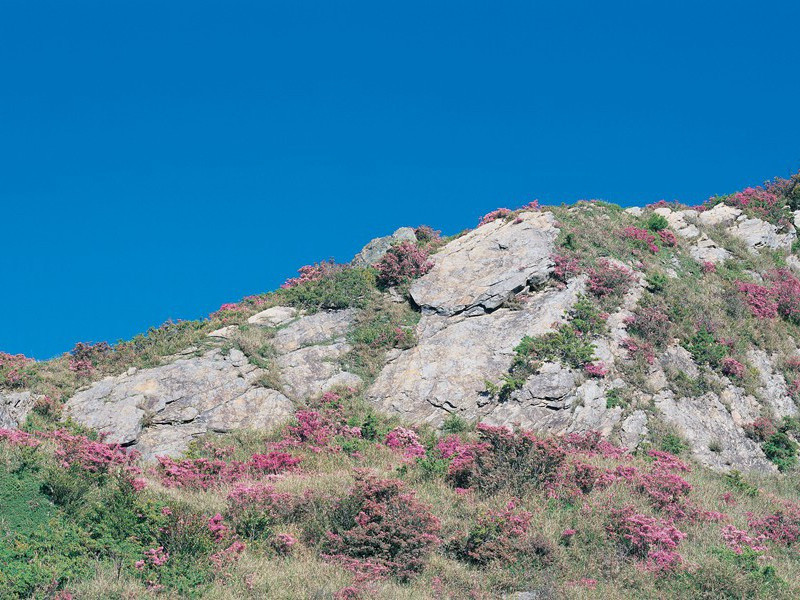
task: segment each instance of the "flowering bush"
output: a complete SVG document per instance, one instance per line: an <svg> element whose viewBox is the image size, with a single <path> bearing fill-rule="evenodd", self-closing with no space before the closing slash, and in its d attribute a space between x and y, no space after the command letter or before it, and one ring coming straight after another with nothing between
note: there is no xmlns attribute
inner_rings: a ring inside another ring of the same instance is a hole
<svg viewBox="0 0 800 600"><path fill-rule="evenodd" d="M584 366L584 371L588 376L598 378L602 378L606 376L609 371L605 364L601 361L596 361L598 362L586 363Z"/></svg>
<svg viewBox="0 0 800 600"><path fill-rule="evenodd" d="M341 269L342 265L337 265L333 260L317 262L312 265L307 265L302 267L298 270L299 276L288 279L281 287L285 289L289 289L308 282L318 281Z"/></svg>
<svg viewBox="0 0 800 600"><path fill-rule="evenodd" d="M737 379L741 379L744 375L745 371L744 365L740 362L733 358L728 357L722 360L721 367L722 371L724 374Z"/></svg>
<svg viewBox="0 0 800 600"><path fill-rule="evenodd" d="M375 266L378 272L377 281L380 286L388 287L403 284L423 275L433 267L433 263L428 258L428 252L413 243L406 241L390 248L383 257Z"/></svg>
<svg viewBox="0 0 800 600"><path fill-rule="evenodd" d="M791 546L800 541L800 505L787 501L782 501L780 509L773 513L760 517L748 513L748 525L758 536L780 545Z"/></svg>
<svg viewBox="0 0 800 600"><path fill-rule="evenodd" d="M483 216L480 220L478 226L482 226L500 218L504 218L510 215L512 211L506 208L499 208Z"/></svg>
<svg viewBox="0 0 800 600"><path fill-rule="evenodd" d="M669 317L666 313L666 307L662 304L651 304L638 307L632 316L626 319L627 330L658 348L663 348L671 341L672 325Z"/></svg>
<svg viewBox="0 0 800 600"><path fill-rule="evenodd" d="M431 513L428 507L418 502L413 493L405 491L403 483L397 480L378 479L362 472L357 474L356 483L334 512L334 520L323 544L324 552L329 556L346 564L357 561L356 569L366 566L377 566L377 578L383 573L401 580L407 580L422 571L431 553L441 540L437 537L440 527L438 519Z"/></svg>
<svg viewBox="0 0 800 600"><path fill-rule="evenodd" d="M754 552L765 552L768 548L761 543L767 538L762 534L754 538L748 535L746 531L740 530L729 524L722 528L721 533L723 540L728 548L732 550L737 554L741 554L747 549Z"/></svg>
<svg viewBox="0 0 800 600"><path fill-rule="evenodd" d="M644 247L652 253L658 253L660 249L656 242L656 238L649 230L630 226L623 229L621 233L622 237L633 241L637 243L637 245Z"/></svg>
<svg viewBox="0 0 800 600"><path fill-rule="evenodd" d="M420 442L417 433L413 430L401 427L397 427L387 434L385 442L386 446L400 452L406 457L411 458L415 458L424 456L426 452L424 447Z"/></svg>
<svg viewBox="0 0 800 600"><path fill-rule="evenodd" d="M290 494L277 492L273 486L262 482L247 482L237 484L227 496L226 515L236 531L240 536L252 539L270 536L274 525L291 517L298 508L298 499Z"/></svg>
<svg viewBox="0 0 800 600"><path fill-rule="evenodd" d="M448 542L448 549L460 559L479 565L486 565L493 562L514 563L520 558L531 554L545 562L549 562L552 551L548 542L538 538L529 539L528 530L532 516L530 512L516 508L515 501L510 501L503 509L486 511L470 529L466 537L462 539L457 538Z"/></svg>
<svg viewBox="0 0 800 600"><path fill-rule="evenodd" d="M167 487L206 489L225 483L233 482L248 475L275 475L294 469L301 459L279 451L274 451L267 454L253 454L249 461L243 461L201 458L193 459L175 459L165 456L158 456L157 472L160 476L163 484Z"/></svg>
<svg viewBox="0 0 800 600"><path fill-rule="evenodd" d="M677 239L674 233L666 228L662 230L658 231L659 238L664 245L670 247L675 247L677 244Z"/></svg>
<svg viewBox="0 0 800 600"><path fill-rule="evenodd" d="M739 192L727 196L711 198L705 205L710 207L721 202L740 209L747 214L778 225L785 225L789 223L789 212L785 200L778 194L779 190L773 186L766 188L760 187L749 187Z"/></svg>
<svg viewBox="0 0 800 600"><path fill-rule="evenodd" d="M770 285L766 286L738 281L736 282L737 288L743 295L753 314L758 318L773 318L779 315L790 322L800 323L800 281L787 269L783 268L772 271L765 276Z"/></svg>
<svg viewBox="0 0 800 600"><path fill-rule="evenodd" d="M631 285L635 280L635 276L631 270L623 266L611 262L607 260L601 259L595 267L588 269L588 288L591 294L599 298L619 299L627 292Z"/></svg>
<svg viewBox="0 0 800 600"><path fill-rule="evenodd" d="M715 273L717 269L715 263L710 261L703 261L701 264L701 268L703 272L704 273L708 274L709 273Z"/></svg>
<svg viewBox="0 0 800 600"><path fill-rule="evenodd" d="M608 535L619 542L628 553L639 561L643 561L643 566L646 570L657 573L673 571L681 564L682 559L678 553L674 552L686 534L677 529L671 520L659 519L635 512L633 506L626 506L620 509L613 510L610 515L610 522L607 528Z"/></svg>
<svg viewBox="0 0 800 600"><path fill-rule="evenodd" d="M565 283L571 278L581 273L580 263L577 258L571 256L560 254L552 254L551 258L554 264L553 269L553 277L560 282Z"/></svg>
<svg viewBox="0 0 800 600"><path fill-rule="evenodd" d="M620 342L620 346L626 350L631 358L635 359L635 358L640 357L644 359L647 363L652 365L655 361L655 354L653 345L645 341L638 341L629 337L630 338L625 338Z"/></svg>
<svg viewBox="0 0 800 600"><path fill-rule="evenodd" d="M35 360L27 357L21 354L12 355L4 352L0 352L0 386L13 387L22 386L27 376L29 367L35 363Z"/></svg>

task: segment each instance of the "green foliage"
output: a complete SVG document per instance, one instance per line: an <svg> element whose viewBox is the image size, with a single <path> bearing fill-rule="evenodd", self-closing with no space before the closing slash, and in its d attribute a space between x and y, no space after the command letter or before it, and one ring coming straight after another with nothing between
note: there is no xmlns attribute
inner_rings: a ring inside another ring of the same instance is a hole
<svg viewBox="0 0 800 600"><path fill-rule="evenodd" d="M664 216L658 214L652 213L648 219L646 225L649 230L654 231L660 231L668 228L669 224L667 220Z"/></svg>
<svg viewBox="0 0 800 600"><path fill-rule="evenodd" d="M666 275L657 272L647 273L646 280L648 292L656 293L660 292L665 289L669 281Z"/></svg>
<svg viewBox="0 0 800 600"><path fill-rule="evenodd" d="M292 287L279 290L276 294L281 301L291 306L313 312L325 309L340 309L366 306L375 292L376 286L374 269L364 268L347 267L335 270L318 280L306 281Z"/></svg>
<svg viewBox="0 0 800 600"><path fill-rule="evenodd" d="M659 446L662 451L678 455L683 453L689 449L688 443L681 437L677 434L673 433L666 433L660 441Z"/></svg>
<svg viewBox="0 0 800 600"><path fill-rule="evenodd" d="M628 405L628 400L624 396L623 391L619 388L613 388L608 390L606 394L606 405L608 409L619 407L626 408Z"/></svg>
<svg viewBox="0 0 800 600"><path fill-rule="evenodd" d="M737 470L733 470L723 475L723 480L725 484L734 489L749 497L756 497L759 493L758 488L752 485L745 480L741 472Z"/></svg>
<svg viewBox="0 0 800 600"><path fill-rule="evenodd" d="M467 432L473 429L473 425L455 413L450 413L444 420L441 427L442 432L446 434Z"/></svg>
<svg viewBox="0 0 800 600"><path fill-rule="evenodd" d="M798 457L798 444L793 440L789 436L785 431L778 431L772 435L762 443L762 448L766 457L778 467L780 471L785 471L797 466Z"/></svg>
<svg viewBox="0 0 800 600"><path fill-rule="evenodd" d="M728 354L728 348L717 342L712 332L704 328L700 328L695 334L684 346L691 354L696 363L703 364L707 364L713 367L717 367Z"/></svg>

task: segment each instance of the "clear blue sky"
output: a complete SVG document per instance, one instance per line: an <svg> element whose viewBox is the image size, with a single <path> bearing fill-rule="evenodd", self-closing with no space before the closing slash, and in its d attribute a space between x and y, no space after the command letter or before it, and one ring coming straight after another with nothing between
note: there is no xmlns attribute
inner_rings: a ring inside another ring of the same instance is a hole
<svg viewBox="0 0 800 600"><path fill-rule="evenodd" d="M275 288L303 264L330 257L346 262L369 239L404 225L430 224L449 233L474 226L479 216L498 206L601 198L629 205L673 198L692 203L800 169L800 2L339 2L65 1L3 0L0 11L0 350L46 358L70 349L75 342L125 339L169 318L196 318L247 294Z"/></svg>

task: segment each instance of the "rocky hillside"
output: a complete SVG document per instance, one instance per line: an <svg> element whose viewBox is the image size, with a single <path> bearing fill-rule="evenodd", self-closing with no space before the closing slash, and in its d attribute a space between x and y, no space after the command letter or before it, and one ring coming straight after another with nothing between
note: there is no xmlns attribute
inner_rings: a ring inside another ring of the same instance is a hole
<svg viewBox="0 0 800 600"><path fill-rule="evenodd" d="M667 595L701 584L679 578L708 566L699 555L714 544L699 533L693 572L670 554L686 533L666 531L682 518L675 513L676 498L655 500L654 522L672 542L645 542L624 531L633 508L617 508L614 535L597 527L640 571L586 562L567 582L547 566L570 553L573 520L541 513L542 503L565 499L551 487L508 489L514 468L490 485L497 472L474 470L488 447L529 456L529 440L563 440L547 452L600 461L593 469L646 459L648 467L622 496L647 492L649 478L674 477L690 468L672 455L697 464L705 489L733 480L735 492L757 497L759 484L797 492L800 380L800 176L712 199L698 208L668 203L626 209L600 201L494 210L473 230L445 238L429 227L405 228L368 243L350 264L320 263L305 267L279 290L225 305L205 320L167 323L127 342L79 344L65 356L43 362L0 354L0 440L7 464L19 464L21 448L72 457L75 435L87 443L98 433L111 454L138 459L109 459L117 471L150 473L148 485L175 500L175 488L195 489L184 501L218 513L228 554L240 554L247 544L223 498L198 492L253 479L257 455L282 462L265 470L270 480L302 461L304 473L328 474L331 493L354 485L360 500L406 493L387 486L416 486L417 494L436 504L431 479L468 499L482 536L527 539L524 561L515 548L445 540L425 517L412 527L430 528L440 559L476 569L520 560L534 577L483 575L479 584L466 572L441 565L430 575L420 539L412 574L427 573L426 588L409 586L412 573L349 551L344 533L330 528L326 542L304 530L302 568L320 570L319 556L339 556L341 572L322 574L318 597L353 597L375 593L389 597L496 597L519 592L518 598L649 596L657 593L632 572L672 576ZM703 597L792 594L798 590L761 567L774 558L796 576L795 556L774 551L767 560L766 539L781 545L779 533L752 524L725 537L734 556L751 555L755 579L695 593ZM0 576L0 589L49 598L86 577L53 568L31 574L20 565L18 574ZM163 542L133 570L118 592L191 595L190 584L158 575ZM257 437L273 454L253 454L229 473L230 453L246 452ZM125 565L126 549L117 548L111 560L104 546L92 560ZM227 585L209 576L197 590L223 596ZM474 499L483 493L505 498L503 513ZM179 459L219 461L213 476ZM534 539L527 532L532 518L540 528L567 527ZM50 483L38 500L64 507ZM362 465L405 481L370 479ZM270 549L257 556L289 555L269 536ZM311 597L307 586L279 597ZM465 437L442 449L448 431ZM722 512L720 495L702 510ZM693 512L692 522L720 522L722 516L700 518ZM332 467L343 451L351 462ZM332 436L343 441L329 457ZM82 591L89 598L103 586ZM363 443L373 439L381 451Z"/></svg>

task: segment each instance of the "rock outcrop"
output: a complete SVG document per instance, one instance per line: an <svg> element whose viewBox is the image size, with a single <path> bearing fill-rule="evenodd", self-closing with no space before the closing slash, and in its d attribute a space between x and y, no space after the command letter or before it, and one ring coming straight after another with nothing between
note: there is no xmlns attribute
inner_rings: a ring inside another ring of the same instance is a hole
<svg viewBox="0 0 800 600"><path fill-rule="evenodd" d="M423 312L449 316L462 313L468 316L490 312L498 308L512 296L529 286L536 286L544 282L552 269L551 253L558 230L550 213L528 212L512 221L498 219L480 227L450 242L435 257L435 264L431 271L412 285L410 295Z"/></svg>
<svg viewBox="0 0 800 600"><path fill-rule="evenodd" d="M146 457L162 454L176 454L185 450L192 438L207 432L222 432L242 428L268 427L290 416L293 409L292 403L280 392L260 387L256 384L263 371L250 364L240 350L232 349L227 355L217 348L199 357L182 358L164 366L140 370L132 369L119 376L107 377L77 394L66 403L65 412L78 422L106 434L109 441L136 448Z"/></svg>
<svg viewBox="0 0 800 600"><path fill-rule="evenodd" d="M14 392L0 393L0 429L6 429L19 427L23 423L39 397L28 391L22 391L20 392Z"/></svg>
<svg viewBox="0 0 800 600"><path fill-rule="evenodd" d="M355 256L351 262L352 265L358 267L367 267L372 266L380 261L392 245L406 241L415 242L417 238L414 229L410 227L401 227L395 231L392 235L376 238L372 240Z"/></svg>

